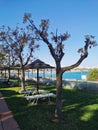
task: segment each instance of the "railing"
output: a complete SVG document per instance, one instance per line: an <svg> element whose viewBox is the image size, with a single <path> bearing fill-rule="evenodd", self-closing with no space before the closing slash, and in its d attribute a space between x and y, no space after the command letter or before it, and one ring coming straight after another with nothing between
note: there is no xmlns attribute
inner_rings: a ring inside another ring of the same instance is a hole
<svg viewBox="0 0 98 130"><path fill-rule="evenodd" d="M68 87L74 88L83 89L89 90L98 91L98 81L89 81L75 80L63 80L63 86Z"/></svg>

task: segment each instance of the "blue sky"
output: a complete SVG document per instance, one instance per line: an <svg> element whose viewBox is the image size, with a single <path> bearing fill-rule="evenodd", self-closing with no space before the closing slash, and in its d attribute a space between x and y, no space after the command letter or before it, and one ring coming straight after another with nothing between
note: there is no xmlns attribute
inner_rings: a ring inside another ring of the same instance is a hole
<svg viewBox="0 0 98 130"><path fill-rule="evenodd" d="M84 35L88 34L96 36L95 37L95 39L98 43L98 0L27 0L0 0L0 26L4 25L8 25L12 27L16 26L19 22L19 26L23 26L22 21L24 13L27 12L32 14L32 18L37 26L39 24L41 19L49 19L50 21L50 27L49 31L55 31L57 28L60 33L63 33L67 31L68 31L71 36L65 43L65 55L62 61L62 66L65 66L70 65L74 63L78 60L79 56L77 52L78 48L79 48L83 47L84 43ZM93 47L95 48L90 49L88 58L84 60L82 64L79 66L84 67L91 67L98 66L98 53L98 47ZM35 56L40 59L52 65L55 65L55 63L49 52L47 46L43 43L42 42L39 50L35 52Z"/></svg>

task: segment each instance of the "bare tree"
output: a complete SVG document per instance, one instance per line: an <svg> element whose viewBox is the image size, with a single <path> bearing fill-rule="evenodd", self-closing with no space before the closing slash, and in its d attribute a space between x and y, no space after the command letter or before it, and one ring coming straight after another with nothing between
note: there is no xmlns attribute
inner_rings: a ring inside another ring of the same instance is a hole
<svg viewBox="0 0 98 130"><path fill-rule="evenodd" d="M24 71L25 67L28 63L33 57L32 53L33 53L35 49L39 47L39 46L40 45L36 44L35 43L34 37L32 37L28 27L24 28L15 27L17 28L13 29L9 28L11 27L7 27L7 28L3 26L1 31L0 34L0 41L2 41L5 46L6 50L7 52L8 50L8 54L10 58L10 61L11 65L15 65L14 66L18 63L20 65L21 73L21 90L25 90L25 75Z"/></svg>
<svg viewBox="0 0 98 130"><path fill-rule="evenodd" d="M3 67L3 63L5 59L5 54L3 50L3 45L1 43L0 48L0 67Z"/></svg>
<svg viewBox="0 0 98 130"><path fill-rule="evenodd" d="M49 20L42 19L40 24L39 27L36 26L33 21L31 17L31 14L25 14L23 19L24 23L28 21L29 23L29 27L31 28L32 32L33 32L37 35L36 36L38 39L43 41L48 47L51 54L54 59L56 66L56 85L57 91L56 96L57 94L56 99L56 101L55 116L56 117L60 120L64 119L63 118L62 111L62 98L61 100L62 92L62 76L64 72L72 69L80 65L85 58L87 58L88 54L88 49L92 47L90 46L94 46L96 45L96 41L92 40L94 39L94 37L90 35L89 37L89 35L85 36L85 38L84 47L79 49L78 52L79 54L80 52L80 56L76 63L73 64L69 66L61 67L61 61L64 55L64 41L66 41L70 36L67 32L62 34L58 35L58 31L56 29L56 33L51 32L51 39L50 39L48 30L49 26Z"/></svg>
<svg viewBox="0 0 98 130"><path fill-rule="evenodd" d="M1 44L0 47L0 66L2 71L5 67L5 70L8 69L8 66L10 62L9 63L7 58L8 54L8 50L7 52L3 44ZM8 71L8 77L7 75L8 78L8 82L9 80L10 75L9 77L10 74L10 71ZM6 74L5 77L6 79Z"/></svg>

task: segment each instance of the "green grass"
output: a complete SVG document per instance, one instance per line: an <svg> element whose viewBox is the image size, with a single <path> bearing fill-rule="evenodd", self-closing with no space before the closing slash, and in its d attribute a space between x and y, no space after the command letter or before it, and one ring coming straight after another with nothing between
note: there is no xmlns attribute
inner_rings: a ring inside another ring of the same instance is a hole
<svg viewBox="0 0 98 130"><path fill-rule="evenodd" d="M0 84L0 90L2 93L4 97L7 102L9 107L12 111L14 115L14 117L17 121L21 129L22 130L98 130L98 93L96 92L87 91L74 89L63 88L62 100L63 102L63 112L65 120L65 122L64 123L60 123L56 121L53 121L53 117L55 108L55 99L51 100L50 104L48 101L49 100L41 101L37 104L38 105L30 103L25 99L23 95L19 94L20 87L15 86L13 87L7 87L7 85L5 84ZM55 93L56 91L57 90L53 87L44 86L40 86L40 88L47 89L47 90Z"/></svg>

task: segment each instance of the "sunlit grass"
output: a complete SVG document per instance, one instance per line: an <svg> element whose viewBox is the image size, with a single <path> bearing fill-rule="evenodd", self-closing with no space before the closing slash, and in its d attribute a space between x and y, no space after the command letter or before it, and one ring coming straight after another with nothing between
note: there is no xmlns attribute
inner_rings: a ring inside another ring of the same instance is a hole
<svg viewBox="0 0 98 130"><path fill-rule="evenodd" d="M98 122L97 124L98 116L98 93L96 92L87 91L83 90L79 90L70 88L63 87L62 99L63 103L63 113L65 120L65 122L64 123L60 123L56 121L53 121L53 117L55 109L55 99L51 99L51 101L49 104L48 100L42 101L41 101L37 104L32 104L32 102L30 103L23 97L25 96L21 94L18 92L22 89L18 86L9 86L9 87L5 84L0 84L0 86L4 86L5 87L0 87L0 91L2 92L4 97L7 102L9 107L13 113L14 115L14 117L17 121L21 129L22 130L90 130L95 129L93 130L98 130ZM56 87L43 85L39 85L40 89L44 89L49 91L50 92L56 93ZM36 85L28 85L27 84L26 89L36 89Z"/></svg>
<svg viewBox="0 0 98 130"><path fill-rule="evenodd" d="M98 111L98 104L91 104L93 105L89 105L82 108L83 114L80 118L80 119L84 121L88 121L93 117L95 112Z"/></svg>
<svg viewBox="0 0 98 130"><path fill-rule="evenodd" d="M66 111L74 109L79 105L77 104L71 104L73 105L68 105L63 107L63 110Z"/></svg>

